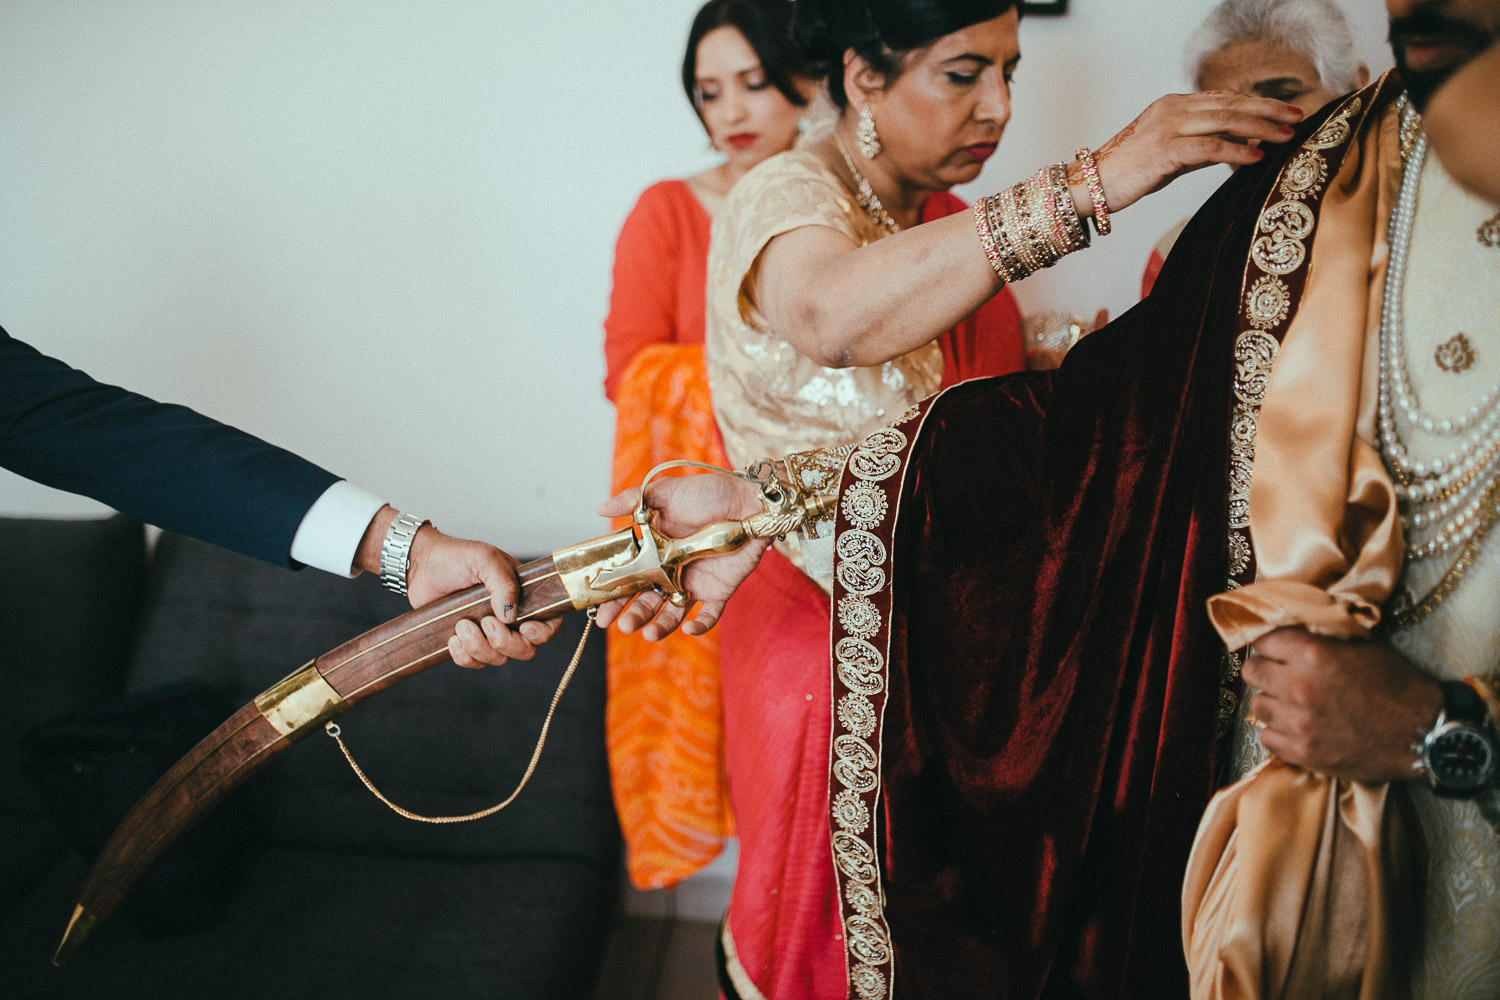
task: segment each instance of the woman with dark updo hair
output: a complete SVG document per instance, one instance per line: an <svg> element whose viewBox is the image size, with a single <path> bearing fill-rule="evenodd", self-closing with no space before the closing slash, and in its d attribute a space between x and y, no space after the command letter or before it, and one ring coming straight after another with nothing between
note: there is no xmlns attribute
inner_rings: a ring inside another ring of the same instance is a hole
<svg viewBox="0 0 1500 1000"><path fill-rule="evenodd" d="M976 179L1011 118L1010 85L1020 57L1017 7L1009 0L796 0L794 26L840 114L826 137L764 161L738 182L715 221L709 255L705 353L715 415L730 463L741 468L762 458L851 446L937 389L957 366L940 339L1025 276L1089 245L1110 230L1110 217L1189 170L1217 163L1253 164L1265 154L1249 142L1285 142L1302 113L1278 101L1221 92L1165 97L1097 150L1043 169L964 210L924 222L924 212L953 186ZM879 912L881 881L864 858L845 852L837 860L859 898L837 895L831 837L854 851L877 820L856 801L870 772L856 757L867 750L840 736L852 758L834 760L839 796L830 800L831 705L829 647L832 540L778 542L725 610L719 630L727 773L742 852L722 937L724 989L742 998L845 996L854 976L860 996L883 997L888 944L856 915L846 924L839 910ZM1023 365L1020 338L1002 329L971 347ZM821 489L839 469L788 469L806 485ZM860 627L860 606L840 602L839 618ZM868 720L838 715L839 726L857 732ZM647 595L640 610L652 610L660 599ZM829 828L830 801L841 827Z"/></svg>
<svg viewBox="0 0 1500 1000"><path fill-rule="evenodd" d="M770 156L793 148L814 90L806 63L790 36L790 0L710 0L697 13L689 31L681 73L683 91L708 136L710 147L724 156L723 163L688 178L659 181L645 190L627 218L618 240L609 315L605 321L606 395L613 400L627 365L640 349L652 343L694 344L703 341L703 298L710 223L738 178Z"/></svg>

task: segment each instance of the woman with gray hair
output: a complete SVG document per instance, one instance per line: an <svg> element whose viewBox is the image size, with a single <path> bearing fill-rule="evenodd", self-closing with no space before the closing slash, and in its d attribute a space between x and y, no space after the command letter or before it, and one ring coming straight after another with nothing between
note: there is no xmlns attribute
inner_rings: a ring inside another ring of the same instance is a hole
<svg viewBox="0 0 1500 1000"><path fill-rule="evenodd" d="M1234 91L1247 96L1280 100L1297 108L1309 116L1337 97L1368 84L1369 68L1357 58L1351 32L1342 10L1334 0L1222 0L1190 38L1186 52L1186 73L1197 91ZM1186 220L1171 229L1153 249L1142 281L1142 296L1148 295L1167 256L1185 226Z"/></svg>
<svg viewBox="0 0 1500 1000"><path fill-rule="evenodd" d="M1225 0L1214 9L1188 42L1187 67L1197 90L1233 90L1251 96L1274 98L1294 105L1310 115L1335 97L1364 86L1369 78L1368 68L1358 60L1348 22L1335 0Z"/></svg>

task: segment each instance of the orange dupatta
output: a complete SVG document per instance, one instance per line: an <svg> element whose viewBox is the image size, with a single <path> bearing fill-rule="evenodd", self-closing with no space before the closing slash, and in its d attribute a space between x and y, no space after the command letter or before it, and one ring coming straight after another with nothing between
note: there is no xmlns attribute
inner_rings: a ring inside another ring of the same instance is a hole
<svg viewBox="0 0 1500 1000"><path fill-rule="evenodd" d="M724 769L718 632L692 638L676 632L658 643L613 631L608 634L606 740L614 799L626 846L626 866L633 885L643 889L670 887L713 861L734 829ZM685 459L727 465L712 412L702 346L659 343L642 348L627 366L619 382L612 486L615 493L638 486L649 469L663 461Z"/></svg>

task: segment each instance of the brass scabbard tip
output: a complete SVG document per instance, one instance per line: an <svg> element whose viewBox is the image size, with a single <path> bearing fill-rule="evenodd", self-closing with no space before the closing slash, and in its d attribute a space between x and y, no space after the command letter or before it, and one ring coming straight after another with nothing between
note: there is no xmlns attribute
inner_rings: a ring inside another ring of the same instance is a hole
<svg viewBox="0 0 1500 1000"><path fill-rule="evenodd" d="M52 961L55 966L62 966L69 960L88 936L96 922L96 917L81 904L77 904Z"/></svg>

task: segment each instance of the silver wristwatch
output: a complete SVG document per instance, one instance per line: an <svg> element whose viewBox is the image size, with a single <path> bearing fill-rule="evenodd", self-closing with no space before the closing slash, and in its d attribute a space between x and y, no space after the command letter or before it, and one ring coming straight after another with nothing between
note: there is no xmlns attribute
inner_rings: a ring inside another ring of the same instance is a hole
<svg viewBox="0 0 1500 1000"><path fill-rule="evenodd" d="M1486 705L1467 684L1461 681L1442 681L1443 708L1434 727L1421 741L1419 769L1436 795L1449 798L1469 798L1486 789L1495 778L1500 761L1500 749Z"/></svg>
<svg viewBox="0 0 1500 1000"><path fill-rule="evenodd" d="M381 584L388 589L403 596L407 595L411 545L418 530L431 522L415 518L405 513L398 513L391 523L383 540L379 567Z"/></svg>

